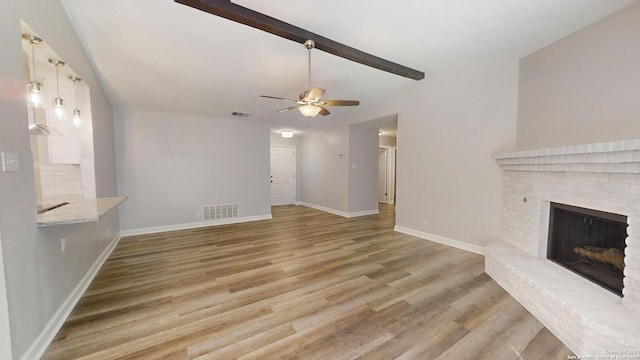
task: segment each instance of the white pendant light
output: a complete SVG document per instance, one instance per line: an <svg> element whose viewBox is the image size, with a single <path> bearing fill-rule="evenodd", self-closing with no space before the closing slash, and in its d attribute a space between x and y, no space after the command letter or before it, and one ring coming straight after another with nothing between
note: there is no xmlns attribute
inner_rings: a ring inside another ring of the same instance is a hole
<svg viewBox="0 0 640 360"><path fill-rule="evenodd" d="M292 138L294 133L293 131L289 130L282 130L281 133L282 138Z"/></svg>
<svg viewBox="0 0 640 360"><path fill-rule="evenodd" d="M59 67L65 65L65 62L61 60L49 59L49 62L56 67L56 79L57 97L53 101L53 109L55 114L58 119L65 119L65 113L64 100L60 97L59 80Z"/></svg>
<svg viewBox="0 0 640 360"><path fill-rule="evenodd" d="M82 81L82 79L78 77L74 76L70 76L69 78L74 84L74 94L75 108L73 111L73 123L76 128L80 127L82 123L81 115L81 111L79 110L78 101L78 82Z"/></svg>
<svg viewBox="0 0 640 360"><path fill-rule="evenodd" d="M28 41L31 45L31 71L33 75L29 82L27 86L28 94L28 104L33 107L42 107L42 96L43 88L42 84L37 81L35 59L35 45L38 45L42 43L42 39L36 36L27 34L23 34L22 37L23 39Z"/></svg>

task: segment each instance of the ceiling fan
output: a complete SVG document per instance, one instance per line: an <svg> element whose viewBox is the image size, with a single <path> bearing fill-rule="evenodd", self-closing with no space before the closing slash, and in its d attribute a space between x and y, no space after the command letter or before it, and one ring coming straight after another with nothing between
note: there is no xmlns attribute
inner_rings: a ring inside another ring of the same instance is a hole
<svg viewBox="0 0 640 360"><path fill-rule="evenodd" d="M311 90L306 90L301 93L298 100L264 95L261 95L261 97L286 101L295 103L296 105L279 110L276 112L285 112L293 109L297 109L306 117L313 117L319 114L325 116L330 114L329 110L324 106L358 106L360 101L352 100L322 100L325 90L317 87L311 88L311 51L315 46L315 42L312 40L308 40L303 44L308 50L308 88Z"/></svg>

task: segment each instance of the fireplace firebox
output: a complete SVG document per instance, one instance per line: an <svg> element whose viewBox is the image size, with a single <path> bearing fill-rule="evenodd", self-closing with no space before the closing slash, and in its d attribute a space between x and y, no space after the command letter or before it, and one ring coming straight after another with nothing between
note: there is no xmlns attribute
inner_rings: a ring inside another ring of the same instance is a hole
<svg viewBox="0 0 640 360"><path fill-rule="evenodd" d="M547 258L609 290L622 297L623 285L625 240L627 236L627 216L555 203L551 202Z"/></svg>

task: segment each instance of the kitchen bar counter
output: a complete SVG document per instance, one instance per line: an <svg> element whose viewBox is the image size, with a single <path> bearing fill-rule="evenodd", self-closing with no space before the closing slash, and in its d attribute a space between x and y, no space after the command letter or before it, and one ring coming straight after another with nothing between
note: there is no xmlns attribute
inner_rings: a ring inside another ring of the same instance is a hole
<svg viewBox="0 0 640 360"><path fill-rule="evenodd" d="M44 227L58 225L92 222L98 221L99 217L105 214L110 210L114 208L128 198L126 197L107 197L103 198L81 199L76 201L72 200L69 204L48 211L41 214L37 215L37 223L38 227Z"/></svg>

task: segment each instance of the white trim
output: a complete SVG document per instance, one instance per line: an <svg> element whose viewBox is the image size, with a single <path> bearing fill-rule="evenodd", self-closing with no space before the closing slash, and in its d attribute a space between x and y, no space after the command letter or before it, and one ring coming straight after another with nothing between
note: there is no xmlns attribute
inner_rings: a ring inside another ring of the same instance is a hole
<svg viewBox="0 0 640 360"><path fill-rule="evenodd" d="M221 219L199 222L180 224L134 229L121 231L122 237L129 236L143 235L157 233L172 231L183 230L214 226L221 225L232 224L272 219L272 214L245 217Z"/></svg>
<svg viewBox="0 0 640 360"><path fill-rule="evenodd" d="M333 209L319 205L314 204L302 201L301 200L300 205L326 212L343 217L349 217L347 212L345 212L338 210Z"/></svg>
<svg viewBox="0 0 640 360"><path fill-rule="evenodd" d="M352 218L357 217L371 215L375 215L379 214L379 210L377 209L373 209L375 210L369 210L356 212L348 213L348 218Z"/></svg>
<svg viewBox="0 0 640 360"><path fill-rule="evenodd" d="M377 187L377 198L379 203L388 203L390 197L389 194L389 161L388 156L389 158L389 153L388 148L379 147L377 177L376 181ZM380 154L381 156L380 150L383 150L384 158L384 166L383 164L384 171L384 184L383 188L384 194L382 195L385 201L380 201L380 190L379 186L380 176Z"/></svg>
<svg viewBox="0 0 640 360"><path fill-rule="evenodd" d="M375 209L349 213L342 211L333 209L319 205L314 204L300 201L295 204L300 205L326 212L343 217L348 218L352 218L362 216L379 214L379 210Z"/></svg>
<svg viewBox="0 0 640 360"><path fill-rule="evenodd" d="M294 154L293 169L294 172L293 177L293 203L279 204L273 204L273 198L271 198L271 206L275 206L288 205L295 204L298 196L297 191L297 149L295 145L286 145L270 144L270 151L272 147L283 147L292 149ZM270 152L270 168L271 166L271 150ZM271 190L270 186L270 196L272 196Z"/></svg>
<svg viewBox="0 0 640 360"><path fill-rule="evenodd" d="M55 313L38 336L30 346L22 357L21 360L40 359L64 323L71 312L83 295L102 266L111 254L121 239L121 234L118 234L107 246L96 260L89 270L62 304Z"/></svg>
<svg viewBox="0 0 640 360"><path fill-rule="evenodd" d="M396 147L388 147L387 150L387 195L388 193L387 200L387 204L395 204L396 170Z"/></svg>
<svg viewBox="0 0 640 360"><path fill-rule="evenodd" d="M481 246L471 244L457 240L451 239L437 235L423 232L415 230L405 227L396 225L394 228L394 231L410 235L430 241L453 247L467 251L482 255L485 255L485 248Z"/></svg>

